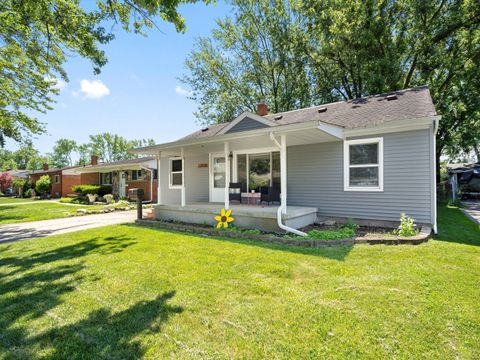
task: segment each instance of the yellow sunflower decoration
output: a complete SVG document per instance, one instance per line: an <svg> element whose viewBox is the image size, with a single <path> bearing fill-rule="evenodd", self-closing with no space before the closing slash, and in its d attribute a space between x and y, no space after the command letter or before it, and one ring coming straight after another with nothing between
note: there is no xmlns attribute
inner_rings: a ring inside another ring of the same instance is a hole
<svg viewBox="0 0 480 360"><path fill-rule="evenodd" d="M215 216L215 220L218 222L216 226L218 228L222 228L220 227L227 228L228 228L229 223L233 222L234 220L234 218L230 216L232 212L232 210L230 210L224 211L226 210L222 208L219 216Z"/></svg>

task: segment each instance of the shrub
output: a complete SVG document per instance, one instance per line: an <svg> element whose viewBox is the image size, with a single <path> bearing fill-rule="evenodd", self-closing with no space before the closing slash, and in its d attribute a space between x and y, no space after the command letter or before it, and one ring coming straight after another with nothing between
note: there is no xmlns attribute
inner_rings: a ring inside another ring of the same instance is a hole
<svg viewBox="0 0 480 360"><path fill-rule="evenodd" d="M59 202L62 203L72 203L74 199L74 198L67 197L63 197L59 199Z"/></svg>
<svg viewBox="0 0 480 360"><path fill-rule="evenodd" d="M402 213L400 219L400 224L398 228L394 231L394 234L397 235L401 236L408 237L414 236L418 234L418 230L416 227L415 220L404 213Z"/></svg>
<svg viewBox="0 0 480 360"><path fill-rule="evenodd" d="M30 188L26 190L23 195L24 198L31 198L33 194L33 190L34 189Z"/></svg>
<svg viewBox="0 0 480 360"><path fill-rule="evenodd" d="M40 178L35 184L35 189L37 193L44 195L49 192L50 192L51 188L51 180L49 176L48 175L44 175L40 177Z"/></svg>
<svg viewBox="0 0 480 360"><path fill-rule="evenodd" d="M82 196L86 196L88 194L95 194L99 196L103 196L107 194L111 194L112 190L112 186L108 185L76 185L72 187L72 191Z"/></svg>
<svg viewBox="0 0 480 360"><path fill-rule="evenodd" d="M337 230L323 230L325 231L317 230L312 230L307 233L308 234L307 239L330 240L349 238L355 236L355 232L352 228L344 227Z"/></svg>
<svg viewBox="0 0 480 360"><path fill-rule="evenodd" d="M3 192L0 191L0 197L1 197L5 196Z"/></svg>
<svg viewBox="0 0 480 360"><path fill-rule="evenodd" d="M345 229L346 228L352 229L355 233L358 230L359 226L358 224L354 223L352 219L350 218L349 217L347 221L344 225Z"/></svg>

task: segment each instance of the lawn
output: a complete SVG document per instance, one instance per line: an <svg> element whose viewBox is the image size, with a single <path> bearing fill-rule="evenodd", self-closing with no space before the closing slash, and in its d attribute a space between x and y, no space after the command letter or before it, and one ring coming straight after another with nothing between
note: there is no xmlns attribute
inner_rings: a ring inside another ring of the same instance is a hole
<svg viewBox="0 0 480 360"><path fill-rule="evenodd" d="M315 249L290 247L243 240L227 240L187 235L125 225L109 227L0 246L0 358L56 358L81 359L182 358L446 358L480 358L480 229L456 209L441 208L440 213L440 234L433 240L418 246L361 245L353 247Z"/></svg>
<svg viewBox="0 0 480 360"><path fill-rule="evenodd" d="M29 202L36 201L29 198L24 198L6 197L0 197L0 204L5 204Z"/></svg>
<svg viewBox="0 0 480 360"><path fill-rule="evenodd" d="M16 223L59 218L63 218L71 214L76 213L76 210L80 208L87 208L90 210L102 209L102 206L92 206L76 205L78 206L60 204L52 201L39 201L38 203L30 204L15 204L13 203L8 205L0 206L0 224Z"/></svg>

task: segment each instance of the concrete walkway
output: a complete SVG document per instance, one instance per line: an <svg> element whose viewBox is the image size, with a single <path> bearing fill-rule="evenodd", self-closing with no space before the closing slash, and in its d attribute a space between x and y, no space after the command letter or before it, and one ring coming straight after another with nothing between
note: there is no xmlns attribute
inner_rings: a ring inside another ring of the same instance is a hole
<svg viewBox="0 0 480 360"><path fill-rule="evenodd" d="M474 221L480 224L480 202L462 202L465 207L464 209L461 209L466 215Z"/></svg>
<svg viewBox="0 0 480 360"><path fill-rule="evenodd" d="M52 235L61 234L99 227L116 224L133 222L136 218L136 211L124 211L120 212L116 212L56 219L39 221L0 225L0 244L10 242L21 240L44 237Z"/></svg>

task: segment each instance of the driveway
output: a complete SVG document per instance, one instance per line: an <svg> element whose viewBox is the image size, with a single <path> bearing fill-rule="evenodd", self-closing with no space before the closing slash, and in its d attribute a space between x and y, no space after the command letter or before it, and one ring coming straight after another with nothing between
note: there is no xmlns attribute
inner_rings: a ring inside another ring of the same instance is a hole
<svg viewBox="0 0 480 360"><path fill-rule="evenodd" d="M90 215L40 221L0 225L0 244L4 243L41 237L72 232L114 224L134 222L136 218L136 211L125 211L118 212Z"/></svg>
<svg viewBox="0 0 480 360"><path fill-rule="evenodd" d="M479 224L480 224L480 202L463 202L464 207L465 206L462 210L466 215Z"/></svg>

